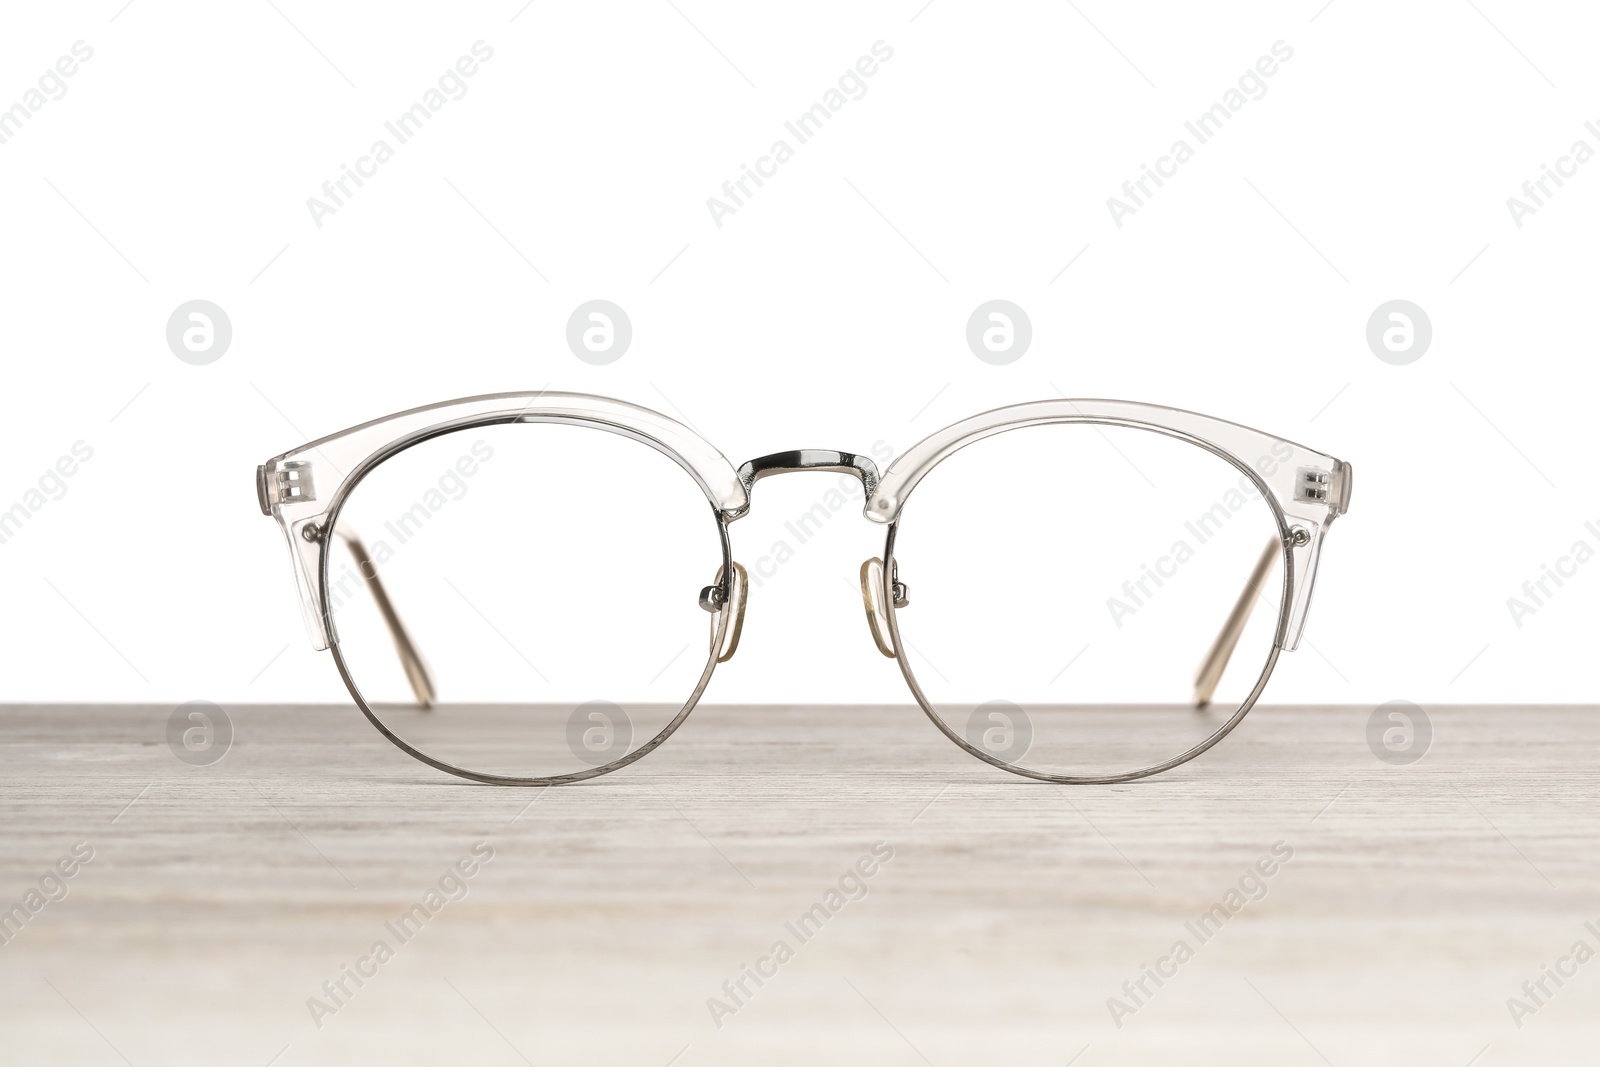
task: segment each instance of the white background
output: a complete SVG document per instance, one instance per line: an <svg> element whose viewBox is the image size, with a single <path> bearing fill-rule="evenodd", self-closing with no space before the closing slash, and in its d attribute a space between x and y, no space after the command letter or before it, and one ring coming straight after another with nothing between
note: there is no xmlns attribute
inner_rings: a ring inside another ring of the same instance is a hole
<svg viewBox="0 0 1600 1067"><path fill-rule="evenodd" d="M993 405L1059 395L1123 397L1187 407L1257 426L1353 462L1354 507L1331 531L1305 647L1281 660L1268 701L1589 701L1598 564L1586 567L1518 629L1505 603L1600 518L1592 489L1593 261L1600 161L1587 166L1519 230L1505 202L1600 119L1592 13L1580 6L1482 2L1183 5L901 3L764 6L709 2L342 5L103 0L95 4L7 6L0 35L0 108L14 103L79 39L95 56L0 150L3 509L79 439L95 456L1 551L3 700L210 701L345 699L332 662L306 641L280 531L255 507L254 465L309 439L404 407L482 392L549 387L617 395L689 420L735 462L778 449L904 447L941 426ZM707 700L908 700L897 670L874 652L848 578L881 544L878 530L847 511L752 597L743 648L714 680ZM1295 51L1256 99L1119 230L1105 204L1280 39ZM347 205L316 228L305 203L481 38L495 56ZM894 57L720 230L704 204L881 39ZM763 482L753 515L733 528L740 557L757 556L837 479L820 474ZM615 365L589 367L566 350L564 324L577 304L599 296L629 311L635 340ZM1433 346L1412 366L1380 363L1364 342L1369 313L1395 297L1416 301L1433 320ZM232 317L233 346L211 366L182 364L165 345L167 316L195 297L216 301ZM971 310L997 296L1028 310L1033 347L1005 368L974 359L963 334ZM1027 561L1002 558L997 580L1026 580ZM600 482L586 507L617 507Z"/></svg>

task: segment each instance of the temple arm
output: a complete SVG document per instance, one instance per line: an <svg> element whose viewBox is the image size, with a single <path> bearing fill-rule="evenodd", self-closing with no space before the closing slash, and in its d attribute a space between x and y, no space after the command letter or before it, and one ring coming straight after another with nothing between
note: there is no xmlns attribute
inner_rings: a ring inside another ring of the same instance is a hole
<svg viewBox="0 0 1600 1067"><path fill-rule="evenodd" d="M1203 707L1208 704L1244 631L1255 603L1260 596L1271 573L1274 562L1283 550L1282 543L1278 538L1273 538L1266 545L1245 586L1203 661L1195 679L1194 700L1196 707Z"/></svg>
<svg viewBox="0 0 1600 1067"><path fill-rule="evenodd" d="M433 707L435 692L430 674L408 631L397 612L378 573L376 564L360 537L339 526L335 533L348 547L355 559L357 567L387 629L418 704L425 709Z"/></svg>

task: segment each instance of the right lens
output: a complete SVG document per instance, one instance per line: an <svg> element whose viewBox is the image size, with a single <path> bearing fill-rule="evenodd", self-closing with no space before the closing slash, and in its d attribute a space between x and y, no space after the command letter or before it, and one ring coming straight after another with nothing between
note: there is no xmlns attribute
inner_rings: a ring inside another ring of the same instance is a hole
<svg viewBox="0 0 1600 1067"><path fill-rule="evenodd" d="M894 535L893 557L910 602L892 612L903 664L929 710L968 746L1014 767L1045 775L1096 778L1135 774L1184 754L1221 731L1254 692L1272 661L1284 587L1281 534L1275 512L1245 473L1219 455L1182 439L1144 429L1082 423L1056 423L1010 430L965 446L939 463L908 495ZM1197 706L1197 678L1224 631L1235 639L1208 704ZM1284 457L1260 456L1262 470ZM1248 596L1253 574L1262 580ZM1243 596L1247 612L1234 613Z"/></svg>
<svg viewBox="0 0 1600 1067"><path fill-rule="evenodd" d="M672 458L645 444L599 428L566 424L518 423L472 427L427 439L381 461L357 482L338 511L327 576L336 651L354 693L387 730L424 755L470 774L546 779L614 763L657 737L695 695L709 667L707 616L697 599L725 562L718 519L703 490Z"/></svg>

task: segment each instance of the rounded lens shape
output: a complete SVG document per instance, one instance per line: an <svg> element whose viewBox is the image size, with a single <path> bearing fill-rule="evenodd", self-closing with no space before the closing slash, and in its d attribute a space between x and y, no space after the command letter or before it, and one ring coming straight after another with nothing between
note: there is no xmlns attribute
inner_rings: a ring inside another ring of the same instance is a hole
<svg viewBox="0 0 1600 1067"><path fill-rule="evenodd" d="M1069 422L1022 428L987 437L948 456L913 488L892 536L892 553L910 602L893 611L895 639L908 680L926 709L973 751L1030 774L1090 779L1135 775L1183 756L1228 729L1264 683L1274 659L1284 592L1283 543L1276 511L1244 471L1206 448L1153 430ZM1263 470L1283 457L1242 457ZM1196 697L1215 689L1202 707Z"/></svg>
<svg viewBox="0 0 1600 1067"><path fill-rule="evenodd" d="M565 424L519 423L470 427L425 440L384 459L360 478L337 513L326 576L336 655L354 696L385 730L424 757L470 775L536 779L579 773L614 764L661 735L697 696L711 670L708 616L697 599L725 562L719 523L702 489L673 459L648 445L603 429Z"/></svg>

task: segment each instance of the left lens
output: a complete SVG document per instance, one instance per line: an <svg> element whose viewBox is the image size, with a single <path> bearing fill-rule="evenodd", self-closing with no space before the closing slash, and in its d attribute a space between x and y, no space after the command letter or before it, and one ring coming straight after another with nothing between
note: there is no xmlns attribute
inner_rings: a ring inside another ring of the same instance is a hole
<svg viewBox="0 0 1600 1067"><path fill-rule="evenodd" d="M910 603L893 611L896 640L908 678L941 723L970 748L1012 767L1052 776L1102 778L1134 774L1184 755L1218 734L1249 701L1271 667L1284 587L1279 519L1250 476L1225 458L1186 440L1134 427L1072 423L1035 426L1000 433L958 450L926 475L907 498L893 536L892 553ZM1208 703L1197 707L1197 680L1223 632L1235 639ZM1227 624L1242 596L1247 609L1235 634Z"/></svg>
<svg viewBox="0 0 1600 1067"><path fill-rule="evenodd" d="M353 692L381 725L418 753L468 773L518 778L554 777L611 765L659 736L696 692L709 669L707 617L697 600L724 562L719 519L696 481L669 456L631 438L587 426L518 423L467 428L425 440L383 460L358 480L338 512L326 582L337 654Z"/></svg>

